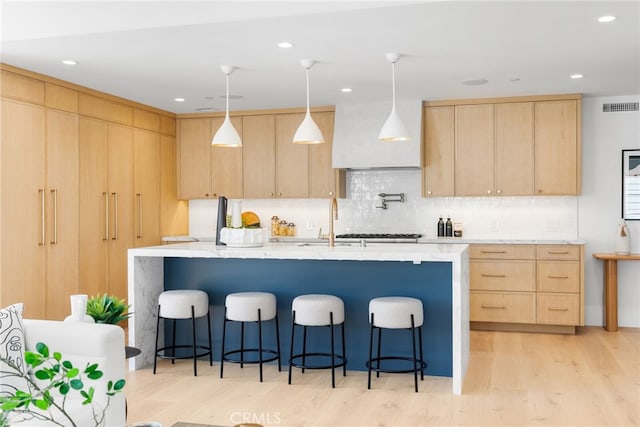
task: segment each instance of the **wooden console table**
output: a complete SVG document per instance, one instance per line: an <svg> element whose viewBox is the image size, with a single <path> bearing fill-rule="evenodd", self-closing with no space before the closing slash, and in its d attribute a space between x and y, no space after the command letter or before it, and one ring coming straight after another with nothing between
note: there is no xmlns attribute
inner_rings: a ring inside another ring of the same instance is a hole
<svg viewBox="0 0 640 427"><path fill-rule="evenodd" d="M614 253L594 253L592 257L604 261L604 272L603 276L604 288L604 328L608 331L618 331L618 314L617 291L617 260L640 260L640 254L619 255Z"/></svg>

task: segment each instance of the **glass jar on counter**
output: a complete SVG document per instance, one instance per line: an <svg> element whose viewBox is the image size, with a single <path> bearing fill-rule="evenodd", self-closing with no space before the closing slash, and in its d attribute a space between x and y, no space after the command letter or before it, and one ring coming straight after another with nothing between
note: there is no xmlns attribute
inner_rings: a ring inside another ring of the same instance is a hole
<svg viewBox="0 0 640 427"><path fill-rule="evenodd" d="M279 221L280 223L279 217L274 215L274 216L271 217L271 236L273 237L278 236L279 226Z"/></svg>
<svg viewBox="0 0 640 427"><path fill-rule="evenodd" d="M289 222L287 226L287 236L291 236L292 237L296 235L296 227L294 223L293 222Z"/></svg>
<svg viewBox="0 0 640 427"><path fill-rule="evenodd" d="M281 220L279 223L278 231L278 235L281 236L287 236L288 234L288 224L286 220Z"/></svg>

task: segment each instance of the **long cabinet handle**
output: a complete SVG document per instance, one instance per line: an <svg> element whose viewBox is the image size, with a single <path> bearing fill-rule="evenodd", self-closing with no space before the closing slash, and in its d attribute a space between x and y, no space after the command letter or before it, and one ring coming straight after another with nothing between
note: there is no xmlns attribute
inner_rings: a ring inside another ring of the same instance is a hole
<svg viewBox="0 0 640 427"><path fill-rule="evenodd" d="M116 192L113 192L112 194L114 205L114 235L111 240L117 240L118 238L118 196Z"/></svg>
<svg viewBox="0 0 640 427"><path fill-rule="evenodd" d="M562 275L548 275L548 278L555 279L568 279L569 277L570 276Z"/></svg>
<svg viewBox="0 0 640 427"><path fill-rule="evenodd" d="M105 241L109 240L109 197L108 192L103 192L104 201L105 205L105 232L104 236L102 240Z"/></svg>
<svg viewBox="0 0 640 427"><path fill-rule="evenodd" d="M503 305L489 305L483 304L482 303L481 308L486 309L504 309L507 308Z"/></svg>
<svg viewBox="0 0 640 427"><path fill-rule="evenodd" d="M136 193L137 202L138 208L138 227L137 238L141 238L143 237L142 232L142 194L140 193Z"/></svg>
<svg viewBox="0 0 640 427"><path fill-rule="evenodd" d="M481 250L481 253L492 254L503 254L507 252L504 250Z"/></svg>
<svg viewBox="0 0 640 427"><path fill-rule="evenodd" d="M557 255L564 255L569 254L569 251L565 250L551 250L547 251L548 254Z"/></svg>
<svg viewBox="0 0 640 427"><path fill-rule="evenodd" d="M507 276L504 274L489 274L481 273L482 278L483 277L494 278L504 278Z"/></svg>
<svg viewBox="0 0 640 427"><path fill-rule="evenodd" d="M53 245L54 245L58 244L57 233L57 197L58 191L55 189L51 189L50 192L52 196L53 226L53 240L49 243Z"/></svg>
<svg viewBox="0 0 640 427"><path fill-rule="evenodd" d="M569 309L565 307L549 307L548 310L551 311L569 311Z"/></svg>
<svg viewBox="0 0 640 427"><path fill-rule="evenodd" d="M38 189L38 192L41 197L41 239L38 243L39 246L44 246L46 241L45 230L45 190L43 189Z"/></svg>

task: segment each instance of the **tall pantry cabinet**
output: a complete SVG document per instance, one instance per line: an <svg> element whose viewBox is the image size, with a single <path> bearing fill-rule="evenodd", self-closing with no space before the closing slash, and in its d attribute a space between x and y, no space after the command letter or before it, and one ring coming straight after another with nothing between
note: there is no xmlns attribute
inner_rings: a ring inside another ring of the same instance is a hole
<svg viewBox="0 0 640 427"><path fill-rule="evenodd" d="M63 109L72 109L75 93L57 86L2 71L2 131L0 157L1 178L0 229L0 304L4 305L23 301L25 317L60 318L63 311L68 313L68 294L76 293L78 244L77 220L78 200L78 116Z"/></svg>
<svg viewBox="0 0 640 427"><path fill-rule="evenodd" d="M185 234L187 227L187 204L176 199L175 176L175 117L170 114L35 73L0 64L2 96L0 154L0 307L19 302L24 302L24 315L31 318L64 319L70 312L69 295L80 293L92 295L108 293L127 299L127 250L132 247L159 244L161 234Z"/></svg>

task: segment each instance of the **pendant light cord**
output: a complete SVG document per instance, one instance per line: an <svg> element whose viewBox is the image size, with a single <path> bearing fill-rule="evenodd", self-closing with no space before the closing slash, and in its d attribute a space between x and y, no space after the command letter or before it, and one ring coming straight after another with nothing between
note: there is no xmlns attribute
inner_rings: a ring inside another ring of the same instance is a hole
<svg viewBox="0 0 640 427"><path fill-rule="evenodd" d="M396 88L395 69L395 62L392 62L392 101L393 99L392 110L394 110L395 112L396 106Z"/></svg>
<svg viewBox="0 0 640 427"><path fill-rule="evenodd" d="M309 100L310 96L309 83L309 68L306 68L306 86L307 106L307 114L309 114L310 110L310 105Z"/></svg>
<svg viewBox="0 0 640 427"><path fill-rule="evenodd" d="M226 73L226 116L225 118L229 119L229 75L230 74Z"/></svg>

